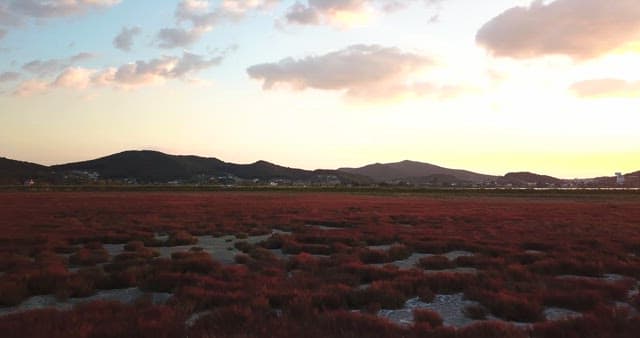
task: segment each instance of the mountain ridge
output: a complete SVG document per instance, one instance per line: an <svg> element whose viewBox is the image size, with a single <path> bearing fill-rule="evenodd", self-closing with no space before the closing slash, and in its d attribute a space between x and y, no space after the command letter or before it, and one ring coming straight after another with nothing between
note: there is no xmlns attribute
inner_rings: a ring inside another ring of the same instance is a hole
<svg viewBox="0 0 640 338"><path fill-rule="evenodd" d="M487 175L461 169L451 169L428 163L407 160L399 162L387 163L376 163L357 168L340 168L337 170L352 173L367 176L379 182L398 180L405 180L420 177L428 177L434 175L449 175L454 177L459 180L474 183L480 183L489 182L498 178L498 176Z"/></svg>
<svg viewBox="0 0 640 338"><path fill-rule="evenodd" d="M357 168L322 169L308 170L288 167L261 160L248 164L239 164L223 161L214 157L205 157L194 155L173 155L151 150L128 150L94 159L48 166L0 157L0 184L21 184L33 179L51 183L72 183L101 180L139 183L215 183L249 181L278 184L343 184L358 185L395 184L425 186L493 186L516 187L611 187L619 186L640 187L640 171L625 174L625 183L619 185L615 177L600 177L584 179L564 179L524 171L508 173L502 176L484 174L462 169L452 169L428 163L408 160L391 163L375 163Z"/></svg>
<svg viewBox="0 0 640 338"><path fill-rule="evenodd" d="M313 171L281 166L264 160L260 160L250 164L239 164L226 162L214 157L203 157L192 155L171 155L156 151L143 150L126 151L91 160L51 166L51 169L59 171L96 171L103 179L120 179L135 178L139 181L146 182L163 182L188 179L197 176L232 176L244 179L255 179L264 180L277 179L294 181L299 180L313 181L324 175L335 175L343 183L370 183L368 178L351 175L344 175L336 171Z"/></svg>

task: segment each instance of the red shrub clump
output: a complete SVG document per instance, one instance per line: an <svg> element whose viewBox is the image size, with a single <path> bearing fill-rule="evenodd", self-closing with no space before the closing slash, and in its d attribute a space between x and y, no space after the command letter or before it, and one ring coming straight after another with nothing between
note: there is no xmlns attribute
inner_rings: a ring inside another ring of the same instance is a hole
<svg viewBox="0 0 640 338"><path fill-rule="evenodd" d="M433 328L437 327L442 326L443 320L441 316L436 312L432 310L426 309L414 309L413 311L414 321L417 323L427 323Z"/></svg>

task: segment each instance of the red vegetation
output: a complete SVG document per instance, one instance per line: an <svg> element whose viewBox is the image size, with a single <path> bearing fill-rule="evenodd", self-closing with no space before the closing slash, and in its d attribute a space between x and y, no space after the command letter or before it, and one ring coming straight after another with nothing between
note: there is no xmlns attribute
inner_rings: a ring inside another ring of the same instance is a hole
<svg viewBox="0 0 640 338"><path fill-rule="evenodd" d="M443 320L440 315L436 312L432 310L426 309L416 309L413 311L414 319L415 323L427 323L433 328L437 327L442 326Z"/></svg>
<svg viewBox="0 0 640 338"><path fill-rule="evenodd" d="M373 196L340 194L237 193L0 193L0 311L35 295L55 295L59 300L89 296L100 290L135 287L148 292L168 292L174 295L165 306L142 301L129 305L99 302L78 306L68 311L40 310L0 316L0 337L351 337L541 337L635 337L640 330L638 313L613 307L614 302L626 302L640 309L640 296L628 294L640 277L640 200L636 197L605 199L599 197L574 199L539 197L488 198L403 196ZM415 326L400 326L374 315L381 309L400 309L413 297L430 303L436 294L460 294L479 303L462 309L467 317L479 320L488 318L532 323L519 328L507 322L478 322L463 328L442 327L442 318L429 310L415 310ZM235 254L235 264L223 264L203 248L190 249L202 235L229 236L226 261ZM581 317L559 321L545 321L543 307L559 307L581 312ZM434 254L405 269L394 266L414 253ZM186 250L161 259L158 253L177 245L186 245ZM458 249L474 253L451 261L444 254ZM457 267L474 267L478 273L434 271ZM110 257L107 244L124 245L124 251ZM624 279L603 279L604 274L624 275ZM195 312L201 315L188 324L184 324ZM261 243L250 238L267 234ZM269 236L273 230L288 231Z"/></svg>
<svg viewBox="0 0 640 338"><path fill-rule="evenodd" d="M494 322L482 322L470 325L459 330L456 336L458 338L498 338L496 337L505 338L525 338L529 337L524 331L516 328L508 324L492 321Z"/></svg>

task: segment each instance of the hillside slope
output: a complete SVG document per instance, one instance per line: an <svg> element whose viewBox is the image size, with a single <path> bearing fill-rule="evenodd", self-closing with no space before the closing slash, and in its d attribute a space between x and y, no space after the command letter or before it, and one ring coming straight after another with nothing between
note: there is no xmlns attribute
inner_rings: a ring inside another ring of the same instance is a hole
<svg viewBox="0 0 640 338"><path fill-rule="evenodd" d="M337 170L355 174L367 176L377 181L382 182L394 180L414 180L419 177L435 177L434 175L442 176L445 175L461 181L465 181L475 183L481 183L495 180L497 176L486 175L464 170L446 168L431 164L407 160L402 162L382 164L378 163L369 165L359 168L341 168Z"/></svg>

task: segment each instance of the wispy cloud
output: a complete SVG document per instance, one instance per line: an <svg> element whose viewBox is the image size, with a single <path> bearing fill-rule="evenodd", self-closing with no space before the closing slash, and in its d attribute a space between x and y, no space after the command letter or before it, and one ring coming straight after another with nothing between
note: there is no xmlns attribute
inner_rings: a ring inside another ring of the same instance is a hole
<svg viewBox="0 0 640 338"><path fill-rule="evenodd" d="M13 95L18 96L29 96L45 92L49 89L49 84L47 81L39 80L28 80L23 82L14 90Z"/></svg>
<svg viewBox="0 0 640 338"><path fill-rule="evenodd" d="M637 42L640 37L640 2L636 0L617 0L613 1L593 0L557 0L547 4L543 1L537 0L527 7L515 7L506 11L485 24L477 33L476 42L497 56L503 56L517 58L530 58L548 55L565 55L575 59L588 59L598 57L624 47L629 43Z"/></svg>
<svg viewBox="0 0 640 338"><path fill-rule="evenodd" d="M24 26L30 23L41 23L48 19L76 16L86 14L93 10L104 9L114 6L122 2L122 0L4 0L0 2L0 27L11 27L9 28ZM7 33L7 29L0 29L0 39Z"/></svg>
<svg viewBox="0 0 640 338"><path fill-rule="evenodd" d="M164 83L169 80L176 79L190 82L195 80L194 76L199 72L220 64L228 51L222 51L211 57L185 52L180 57L166 56L145 61L143 60L125 64L120 66L100 69L94 69L82 67L68 67L64 69L52 80L48 80L40 78L27 80L18 85L13 94L19 96L27 96L61 88L82 90L97 87L107 87L127 89L131 89Z"/></svg>
<svg viewBox="0 0 640 338"><path fill-rule="evenodd" d="M46 76L60 71L61 70L76 64L82 61L86 61L95 57L95 55L91 53L83 52L64 59L33 60L24 64L22 67L22 69L36 75L41 76Z"/></svg>
<svg viewBox="0 0 640 338"><path fill-rule="evenodd" d="M245 16L247 12L254 10L266 9L280 2L280 0L252 0L248 1L240 0L223 0L217 7L213 8L208 0L182 0L177 6L174 15L178 26L165 28L161 29L157 34L157 45L161 48L169 49L188 46L196 42L201 39L203 35L210 31L221 22L225 20L237 20Z"/></svg>
<svg viewBox="0 0 640 338"><path fill-rule="evenodd" d="M303 2L298 1L289 8L285 16L285 21L290 24L307 25L319 25L323 24L344 27L365 22L378 13L383 12L387 13L399 10L405 8L415 2L422 2L430 5L439 4L442 0L343 0L308 0Z"/></svg>
<svg viewBox="0 0 640 338"><path fill-rule="evenodd" d="M85 13L90 10L110 7L119 4L122 0L9 0L9 9L15 13L30 17L41 18L63 17Z"/></svg>
<svg viewBox="0 0 640 338"><path fill-rule="evenodd" d="M21 74L17 72L2 72L4 73L0 73L0 83L7 82L11 82L19 80L21 76Z"/></svg>

